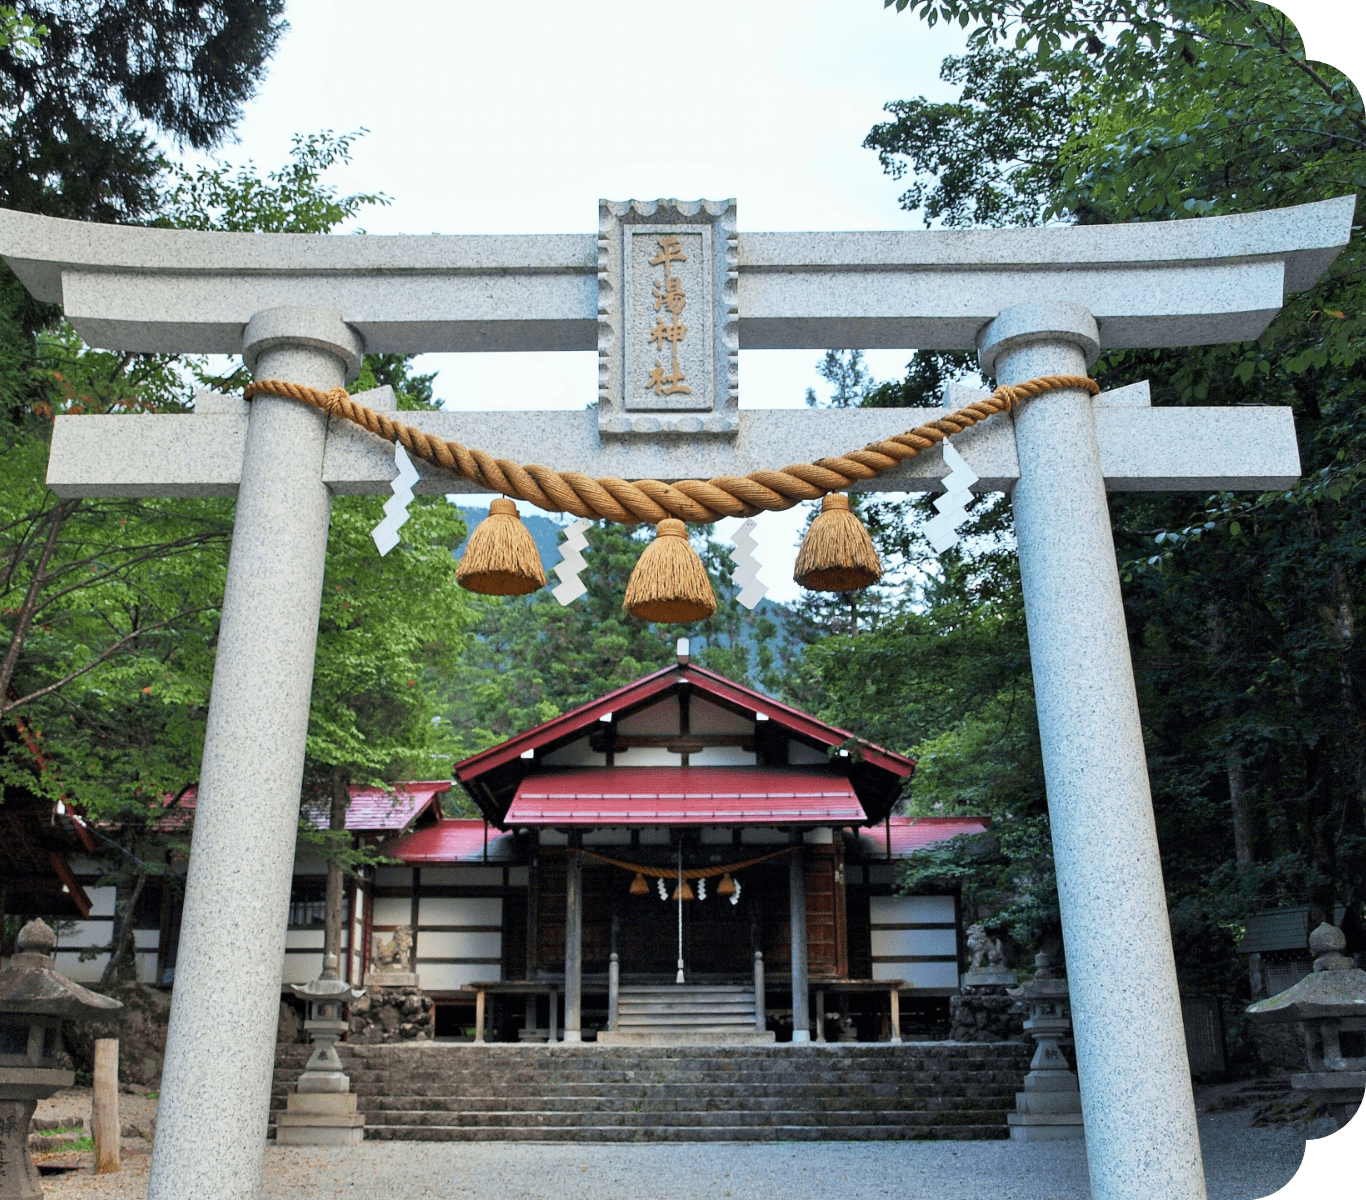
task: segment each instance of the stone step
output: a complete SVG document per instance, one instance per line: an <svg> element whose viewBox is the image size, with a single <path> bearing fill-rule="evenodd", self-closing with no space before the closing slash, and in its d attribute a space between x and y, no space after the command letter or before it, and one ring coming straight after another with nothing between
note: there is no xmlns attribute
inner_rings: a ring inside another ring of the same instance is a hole
<svg viewBox="0 0 1366 1200"><path fill-rule="evenodd" d="M730 1097L625 1098L595 1098L590 1105L564 1097L477 1097L469 1096L376 1098L357 1107L376 1123L404 1123L403 1114L421 1113L433 1119L406 1123L439 1124L452 1113L514 1111L518 1112L583 1113L590 1106L593 1113L644 1112L663 1114L691 1111L714 1112L743 1111L761 1113L792 1111L815 1113L865 1113L871 1110L903 1112L954 1112L966 1110L990 1110L1004 1113L1012 1107L1012 1097L1005 1093L972 1097L833 1097L749 1097L738 1103Z"/></svg>
<svg viewBox="0 0 1366 1200"><path fill-rule="evenodd" d="M455 1141L532 1141L589 1143L608 1142L731 1142L891 1140L1000 1140L1010 1137L1007 1126L989 1121L979 1124L912 1127L877 1125L831 1127L821 1126L713 1126L709 1127L639 1126L542 1126L508 1125L500 1127L407 1126L367 1126L366 1140Z"/></svg>
<svg viewBox="0 0 1366 1200"><path fill-rule="evenodd" d="M796 1104L814 1099L856 1103L888 1103L942 1096L1006 1096L1008 1104L1015 1104L1011 1078L964 1088L950 1088L939 1085L923 1088L899 1087L891 1083L872 1088L843 1084L754 1085L739 1088L726 1084L681 1085L677 1084L632 1085L600 1092L579 1088L517 1088L447 1087L442 1090L398 1088L383 1092L355 1092L364 1107L380 1103L390 1106L399 1099L422 1099L431 1104L443 1104L448 1097L461 1096L473 1099L538 1099L565 1105L612 1102L649 1103L689 1099L701 1102L754 1103L783 1100ZM286 1095L282 1087L276 1096Z"/></svg>
<svg viewBox="0 0 1366 1200"><path fill-rule="evenodd" d="M635 1028L718 1028L729 1027L754 1029L755 1024L753 1014L727 1013L711 1014L677 1010L645 1014L640 1013L622 1014L618 1021L618 1029Z"/></svg>
<svg viewBox="0 0 1366 1200"><path fill-rule="evenodd" d="M1028 1068L1029 1048L1021 1044L922 1043L902 1045L772 1046L555 1046L423 1044L339 1047L370 1140L515 1140L605 1142L940 1139L1007 1138L1007 1119ZM286 1047L278 1059L272 1102L277 1118L302 1067L307 1047Z"/></svg>
<svg viewBox="0 0 1366 1200"><path fill-rule="evenodd" d="M747 1013L753 1019L755 1012L755 1006L752 1001L746 1003L742 1000L719 999L710 1001L693 1001L685 1002L661 1000L657 1001L640 1000L629 1002L624 1001L617 1006L619 1016L630 1013L663 1013L684 1012Z"/></svg>
<svg viewBox="0 0 1366 1200"><path fill-rule="evenodd" d="M613 1078L573 1076L492 1076L476 1072L388 1073L367 1077L351 1074L351 1090L357 1092L411 1091L416 1095L433 1087L462 1092L472 1084L484 1084L491 1088L533 1087L563 1089L625 1088L653 1084L673 1084L689 1087L718 1084L728 1087L763 1087L830 1087L838 1082L868 1089L889 1085L905 1088L948 1087L971 1087L996 1081L1018 1089L1020 1073L1007 1069L972 1072L866 1072L855 1074L828 1074L788 1072L745 1072L723 1073L680 1072L636 1072ZM298 1080L298 1073L281 1072L275 1083L282 1086Z"/></svg>
<svg viewBox="0 0 1366 1200"><path fill-rule="evenodd" d="M496 1127L509 1125L604 1126L693 1128L730 1127L763 1127L775 1124L791 1127L840 1127L874 1125L906 1128L1004 1122L1005 1110L981 1109L936 1112L885 1110L821 1113L798 1110L780 1110L765 1112L683 1110L665 1113L629 1111L583 1113L505 1110L457 1113L421 1111L385 1114L384 1126L395 1128Z"/></svg>

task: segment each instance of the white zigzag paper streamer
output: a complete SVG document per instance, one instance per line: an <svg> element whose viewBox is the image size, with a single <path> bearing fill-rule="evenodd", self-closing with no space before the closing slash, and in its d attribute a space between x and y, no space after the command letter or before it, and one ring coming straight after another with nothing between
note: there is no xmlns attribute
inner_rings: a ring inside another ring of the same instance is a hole
<svg viewBox="0 0 1366 1200"><path fill-rule="evenodd" d="M399 473L391 483L392 497L384 503L385 518L372 530L372 536L381 556L385 556L400 541L398 530L409 519L408 507L414 497L412 485L418 481L419 475L401 444L395 442L395 463Z"/></svg>
<svg viewBox="0 0 1366 1200"><path fill-rule="evenodd" d="M588 566L581 553L589 547L584 532L593 522L585 518L574 522L566 530L566 540L560 547L562 560L552 568L562 581L552 590L552 594L562 606L566 606L588 591L578 574Z"/></svg>
<svg viewBox="0 0 1366 1200"><path fill-rule="evenodd" d="M980 480L946 439L942 443L944 462L951 468L949 475L944 478L945 493L933 502L938 514L925 523L924 531L936 554L941 554L959 542L957 527L967 519L965 507L971 497L971 487Z"/></svg>
<svg viewBox="0 0 1366 1200"><path fill-rule="evenodd" d="M754 553L758 544L751 534L758 524L752 517L745 521L736 532L733 542L738 552L734 559L736 566L734 581L742 587L736 599L741 604L751 611L767 593L767 586L757 578L760 565Z"/></svg>

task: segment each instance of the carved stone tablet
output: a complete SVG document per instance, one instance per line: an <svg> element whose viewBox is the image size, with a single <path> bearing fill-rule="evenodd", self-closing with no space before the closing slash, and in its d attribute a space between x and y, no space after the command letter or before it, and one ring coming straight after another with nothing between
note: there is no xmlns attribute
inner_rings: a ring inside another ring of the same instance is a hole
<svg viewBox="0 0 1366 1200"><path fill-rule="evenodd" d="M602 435L733 434L738 430L738 342L736 206L734 200L683 202L674 200L613 202L603 200L599 206L598 301L599 331L599 430Z"/></svg>

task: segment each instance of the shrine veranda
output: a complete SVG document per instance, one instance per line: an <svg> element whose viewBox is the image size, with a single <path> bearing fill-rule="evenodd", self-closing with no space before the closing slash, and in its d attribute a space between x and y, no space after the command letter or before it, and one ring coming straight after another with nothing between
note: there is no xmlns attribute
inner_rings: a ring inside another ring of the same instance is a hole
<svg viewBox="0 0 1366 1200"><path fill-rule="evenodd" d="M89 345L132 352L241 353L255 376L328 390L355 376L363 352L598 350L601 372L596 412L412 413L412 425L508 459L606 478L704 479L820 459L934 419L935 410L744 411L738 350L840 347L977 350L984 372L1009 385L1046 375L1082 375L1103 349L1197 345L1255 339L1291 294L1314 284L1348 240L1355 200L1344 198L1262 213L1146 224L965 232L764 234L739 232L734 201L602 203L597 233L559 236L344 237L213 233L102 226L0 212L0 253L37 299L58 303ZM1012 493L1063 922L1092 1190L1098 1200L1205 1195L1148 779L1105 494L1108 490L1266 490L1291 485L1300 469L1289 409L1228 406L1153 408L1141 387L1092 398L1080 388L1052 391L953 439L981 489ZM331 495L390 491L395 451L380 439L284 398L200 398L193 415L58 417L47 482L59 496L236 496L237 506L185 901L150 1197L255 1198L260 1185L307 716ZM937 448L851 490L936 491L946 468ZM417 492L485 491L420 464ZM793 821L787 830L817 844L829 821Z"/></svg>

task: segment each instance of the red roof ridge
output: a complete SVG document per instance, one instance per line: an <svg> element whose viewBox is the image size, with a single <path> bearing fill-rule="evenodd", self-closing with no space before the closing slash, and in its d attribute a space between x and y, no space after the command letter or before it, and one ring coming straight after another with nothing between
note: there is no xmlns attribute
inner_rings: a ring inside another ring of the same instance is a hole
<svg viewBox="0 0 1366 1200"><path fill-rule="evenodd" d="M452 772L463 784L519 756L523 750L550 742L590 724L603 714L616 711L621 704L647 700L679 682L690 682L703 691L771 718L778 717L780 724L834 746L853 741L874 764L902 776L911 775L916 761L858 737L847 730L829 724L698 665L675 663L509 738L455 764Z"/></svg>

